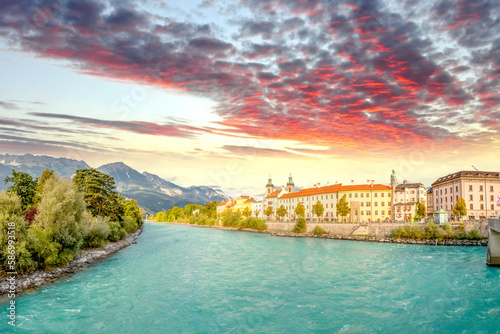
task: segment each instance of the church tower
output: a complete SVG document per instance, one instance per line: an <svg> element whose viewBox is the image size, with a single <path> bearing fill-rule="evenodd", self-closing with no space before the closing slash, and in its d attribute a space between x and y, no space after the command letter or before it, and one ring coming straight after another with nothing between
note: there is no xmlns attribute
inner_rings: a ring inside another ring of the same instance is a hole
<svg viewBox="0 0 500 334"><path fill-rule="evenodd" d="M295 188L294 184L291 173L289 177L289 179L287 185L287 191L288 193L292 193L295 192Z"/></svg>
<svg viewBox="0 0 500 334"><path fill-rule="evenodd" d="M395 209L395 193L397 184L397 180L395 171L393 170L392 169L391 179L390 177L392 191L391 198L391 202L392 220L394 221L396 216Z"/></svg>
<svg viewBox="0 0 500 334"><path fill-rule="evenodd" d="M266 195L267 195L275 191L274 185L273 185L271 177L269 176L268 182L266 186Z"/></svg>

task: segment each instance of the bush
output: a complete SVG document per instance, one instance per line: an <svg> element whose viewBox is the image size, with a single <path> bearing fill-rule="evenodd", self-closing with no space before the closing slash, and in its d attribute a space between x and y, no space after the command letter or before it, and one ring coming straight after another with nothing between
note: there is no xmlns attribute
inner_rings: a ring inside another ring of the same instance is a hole
<svg viewBox="0 0 500 334"><path fill-rule="evenodd" d="M299 217L294 227L293 232L298 233L302 233L307 231L307 227L305 218L301 217Z"/></svg>
<svg viewBox="0 0 500 334"><path fill-rule="evenodd" d="M313 234L316 235L321 235L328 234L328 232L324 230L324 229L317 225L316 225L313 231Z"/></svg>
<svg viewBox="0 0 500 334"><path fill-rule="evenodd" d="M49 228L45 229L39 226L33 226L29 228L28 234L29 242L33 260L36 262L36 267L43 269L52 269L65 262L59 256L62 246L53 240L53 231Z"/></svg>
<svg viewBox="0 0 500 334"><path fill-rule="evenodd" d="M121 227L120 223L112 221L111 220L108 224L110 231L108 238L110 241L114 242L122 239L126 234L125 230Z"/></svg>
<svg viewBox="0 0 500 334"><path fill-rule="evenodd" d="M35 218L36 215L38 211L36 207L33 207L23 212L23 216L26 221L26 225L29 226L34 222Z"/></svg>
<svg viewBox="0 0 500 334"><path fill-rule="evenodd" d="M105 243L106 243L110 235L111 231L109 224L109 217L104 217L98 216L94 218L90 217L84 229L84 239L83 243L82 248L92 248L101 247Z"/></svg>
<svg viewBox="0 0 500 334"><path fill-rule="evenodd" d="M133 218L127 215L121 223L121 225L127 233L127 235L135 231L139 228L139 226L136 220Z"/></svg>
<svg viewBox="0 0 500 334"><path fill-rule="evenodd" d="M265 221L265 220L254 217L249 217L247 218L241 222L240 227L241 228L246 228L258 230L262 231L263 230L267 230L268 227Z"/></svg>
<svg viewBox="0 0 500 334"><path fill-rule="evenodd" d="M239 227L240 225L240 221L241 213L237 212L227 211L222 214L222 225L228 227Z"/></svg>
<svg viewBox="0 0 500 334"><path fill-rule="evenodd" d="M470 231L467 234L466 238L469 240L478 240L482 239L479 234L477 230L474 229Z"/></svg>

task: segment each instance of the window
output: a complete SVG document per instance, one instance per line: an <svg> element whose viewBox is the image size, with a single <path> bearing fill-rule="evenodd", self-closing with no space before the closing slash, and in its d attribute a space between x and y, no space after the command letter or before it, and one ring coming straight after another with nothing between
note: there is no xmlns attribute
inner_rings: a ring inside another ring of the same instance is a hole
<svg viewBox="0 0 500 334"><path fill-rule="evenodd" d="M350 192L349 194L349 198L352 198L352 194Z"/></svg>
<svg viewBox="0 0 500 334"><path fill-rule="evenodd" d="M371 215L371 211L367 211L366 213L367 215Z"/></svg>
<svg viewBox="0 0 500 334"><path fill-rule="evenodd" d="M360 197L363 198L364 194L362 193L361 192Z"/></svg>
<svg viewBox="0 0 500 334"><path fill-rule="evenodd" d="M456 186L456 192L458 192L458 186Z"/></svg>
<svg viewBox="0 0 500 334"><path fill-rule="evenodd" d="M484 204L480 204L480 209L483 210L484 210Z"/></svg>
<svg viewBox="0 0 500 334"><path fill-rule="evenodd" d="M490 201L494 201L494 196L492 195L490 195Z"/></svg>
<svg viewBox="0 0 500 334"><path fill-rule="evenodd" d="M384 214L385 216L385 211L383 209L381 212L382 217Z"/></svg>
<svg viewBox="0 0 500 334"><path fill-rule="evenodd" d="M493 186L490 186L490 192L491 192L495 191L493 190Z"/></svg>
<svg viewBox="0 0 500 334"><path fill-rule="evenodd" d="M364 211L361 211L361 215L364 215Z"/></svg>
<svg viewBox="0 0 500 334"><path fill-rule="evenodd" d="M480 195L480 201L483 201L484 200L483 195Z"/></svg>
<svg viewBox="0 0 500 334"><path fill-rule="evenodd" d="M381 193L381 197L384 197L384 193Z"/></svg>
<svg viewBox="0 0 500 334"><path fill-rule="evenodd" d="M360 202L360 206L363 207L364 206L364 202Z"/></svg>
<svg viewBox="0 0 500 334"><path fill-rule="evenodd" d="M481 184L480 189L481 193L483 190L483 186Z"/></svg>
<svg viewBox="0 0 500 334"><path fill-rule="evenodd" d="M391 193L388 193L388 197L391 197Z"/></svg>
<svg viewBox="0 0 500 334"><path fill-rule="evenodd" d="M366 197L368 198L369 197L369 193L366 193Z"/></svg>
<svg viewBox="0 0 500 334"><path fill-rule="evenodd" d="M378 211L376 209L375 214L376 215L378 215Z"/></svg>
<svg viewBox="0 0 500 334"><path fill-rule="evenodd" d="M374 206L377 207L378 206L378 202L374 202Z"/></svg>
<svg viewBox="0 0 500 334"><path fill-rule="evenodd" d="M371 203L370 202L366 202L366 206L369 207L371 206Z"/></svg>
<svg viewBox="0 0 500 334"><path fill-rule="evenodd" d="M385 206L385 202L381 202L381 206Z"/></svg>
<svg viewBox="0 0 500 334"><path fill-rule="evenodd" d="M445 196L447 193L447 188L445 188Z"/></svg>
<svg viewBox="0 0 500 334"><path fill-rule="evenodd" d="M323 200L323 194L321 197L321 200Z"/></svg>
<svg viewBox="0 0 500 334"><path fill-rule="evenodd" d="M473 195L470 195L469 198L470 201L474 200L473 199Z"/></svg>
<svg viewBox="0 0 500 334"><path fill-rule="evenodd" d="M387 206L390 206L391 205L390 202L387 202Z"/></svg>
<svg viewBox="0 0 500 334"><path fill-rule="evenodd" d="M471 202L470 206L470 210L473 210L473 204Z"/></svg>
<svg viewBox="0 0 500 334"><path fill-rule="evenodd" d="M442 197L440 200L440 203L444 202L443 201Z"/></svg>
<svg viewBox="0 0 500 334"><path fill-rule="evenodd" d="M358 196L357 192L355 195L355 198L359 197Z"/></svg>
<svg viewBox="0 0 500 334"><path fill-rule="evenodd" d="M491 210L494 210L494 204L491 204Z"/></svg>
<svg viewBox="0 0 500 334"><path fill-rule="evenodd" d="M391 210L389 210L388 213L388 215L391 215Z"/></svg>
<svg viewBox="0 0 500 334"><path fill-rule="evenodd" d="M442 189L440 189L440 195L442 195Z"/></svg>
<svg viewBox="0 0 500 334"><path fill-rule="evenodd" d="M458 201L458 195L456 195L456 201Z"/></svg>
<svg viewBox="0 0 500 334"><path fill-rule="evenodd" d="M374 197L377 197L378 195L378 193L376 193L375 192Z"/></svg>
<svg viewBox="0 0 500 334"><path fill-rule="evenodd" d="M328 208L328 204L325 204L325 207Z"/></svg>
<svg viewBox="0 0 500 334"><path fill-rule="evenodd" d="M473 186L471 185L469 185L469 191L473 191Z"/></svg>

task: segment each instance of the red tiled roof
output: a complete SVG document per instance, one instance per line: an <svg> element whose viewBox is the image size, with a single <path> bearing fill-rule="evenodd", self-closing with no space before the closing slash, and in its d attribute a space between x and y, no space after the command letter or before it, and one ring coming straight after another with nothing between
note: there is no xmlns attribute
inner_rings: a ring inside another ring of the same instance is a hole
<svg viewBox="0 0 500 334"><path fill-rule="evenodd" d="M226 200L221 202L216 206L221 206L225 205L228 201L229 200Z"/></svg>
<svg viewBox="0 0 500 334"><path fill-rule="evenodd" d="M250 198L245 201L243 202L246 203L254 203L257 201L252 198Z"/></svg>
<svg viewBox="0 0 500 334"><path fill-rule="evenodd" d="M282 190L277 190L265 196L266 198L277 197L277 196L281 191Z"/></svg>
<svg viewBox="0 0 500 334"><path fill-rule="evenodd" d="M380 184L372 184L374 185L368 184L363 184L361 185L350 185L342 186L340 190L341 191L362 191L367 190L365 191L374 190L391 190L393 189L389 186L384 185Z"/></svg>
<svg viewBox="0 0 500 334"><path fill-rule="evenodd" d="M280 198L289 198L305 196L320 194L330 193L337 192L341 189L341 184L334 184L336 185L324 186L326 187L313 188L309 188L303 189L298 192L291 193L287 193L281 196Z"/></svg>

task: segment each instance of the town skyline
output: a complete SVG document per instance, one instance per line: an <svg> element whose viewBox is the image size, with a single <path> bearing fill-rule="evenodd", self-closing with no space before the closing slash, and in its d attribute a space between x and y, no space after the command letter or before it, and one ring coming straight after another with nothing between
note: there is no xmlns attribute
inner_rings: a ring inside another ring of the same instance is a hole
<svg viewBox="0 0 500 334"><path fill-rule="evenodd" d="M318 182L363 182L368 179L385 184L393 168L401 179L430 185L437 177L461 170L497 170L497 153L500 148L499 74L497 36L500 4L487 0L471 3L464 1L295 1L191 1L161 3L153 0L121 3L112 1L50 1L43 2L7 2L0 6L0 69L4 75L0 81L0 148L2 153L19 154L32 153L83 160L95 166L120 160L140 170L147 170L178 184L217 186L229 194L260 191L255 175L270 175L280 183L291 173L300 177L297 184L306 187Z"/></svg>

